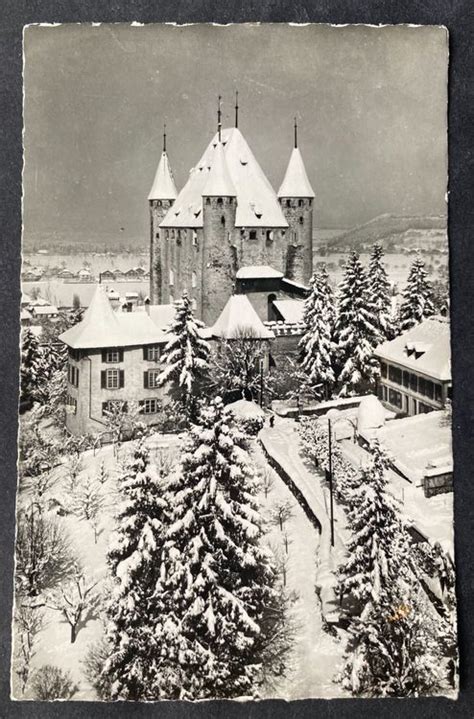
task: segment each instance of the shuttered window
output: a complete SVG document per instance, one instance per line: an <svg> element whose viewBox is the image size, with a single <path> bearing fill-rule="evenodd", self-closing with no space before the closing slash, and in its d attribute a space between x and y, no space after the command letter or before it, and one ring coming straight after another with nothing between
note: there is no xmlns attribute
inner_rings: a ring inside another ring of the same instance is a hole
<svg viewBox="0 0 474 719"><path fill-rule="evenodd" d="M124 370L115 369L108 369L101 372L101 387L107 389L118 389L124 387Z"/></svg>

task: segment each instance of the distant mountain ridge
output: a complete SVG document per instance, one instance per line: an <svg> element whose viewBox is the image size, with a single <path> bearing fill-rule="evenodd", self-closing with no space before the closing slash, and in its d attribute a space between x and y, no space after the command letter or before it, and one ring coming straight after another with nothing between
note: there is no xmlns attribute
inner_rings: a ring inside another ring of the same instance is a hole
<svg viewBox="0 0 474 719"><path fill-rule="evenodd" d="M428 242L435 245L442 245L447 243L447 219L446 215L418 216L400 216L389 214L382 214L365 223L344 231L332 238L327 239L328 250L335 251L354 249L361 251L366 250L376 242L380 242L386 250L409 249L420 243Z"/></svg>

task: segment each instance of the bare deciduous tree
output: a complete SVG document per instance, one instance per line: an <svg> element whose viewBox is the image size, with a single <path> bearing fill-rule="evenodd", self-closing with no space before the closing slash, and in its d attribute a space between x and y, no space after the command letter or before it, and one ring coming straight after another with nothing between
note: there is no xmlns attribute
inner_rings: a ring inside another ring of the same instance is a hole
<svg viewBox="0 0 474 719"><path fill-rule="evenodd" d="M75 642L78 631L81 625L85 625L88 621L94 617L97 608L100 601L100 597L98 593L94 592L97 582L87 582L84 574L76 563L73 577L61 584L57 589L50 593L46 601L46 605L51 609L61 612L68 623L70 627L71 644Z"/></svg>
<svg viewBox="0 0 474 719"><path fill-rule="evenodd" d="M25 509L20 510L17 521L16 562L16 583L18 593L36 597L40 592L53 588L62 580L71 574L74 560L68 540L63 531L38 502L34 502Z"/></svg>
<svg viewBox="0 0 474 719"><path fill-rule="evenodd" d="M279 526L281 532L283 531L283 527L286 522L293 516L293 503L289 500L283 500L285 501L280 501L273 506L272 515L273 524Z"/></svg>
<svg viewBox="0 0 474 719"><path fill-rule="evenodd" d="M21 691L24 694L31 672L31 662L35 654L35 647L38 634L44 626L44 617L42 609L37 607L33 607L29 604L20 602L15 610L15 626L16 624L15 639L16 656L15 663L15 672L19 678Z"/></svg>

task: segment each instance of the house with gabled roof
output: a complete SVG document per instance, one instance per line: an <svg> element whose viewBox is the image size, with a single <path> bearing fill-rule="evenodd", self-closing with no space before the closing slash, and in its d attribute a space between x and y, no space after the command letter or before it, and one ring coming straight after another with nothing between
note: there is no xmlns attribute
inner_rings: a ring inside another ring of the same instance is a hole
<svg viewBox="0 0 474 719"><path fill-rule="evenodd" d="M450 325L448 317L433 316L406 331L391 341L387 341L377 347L374 353L379 360L381 373L378 389L378 396L388 407L401 414L414 415L442 409L451 397L452 383L450 353Z"/></svg>

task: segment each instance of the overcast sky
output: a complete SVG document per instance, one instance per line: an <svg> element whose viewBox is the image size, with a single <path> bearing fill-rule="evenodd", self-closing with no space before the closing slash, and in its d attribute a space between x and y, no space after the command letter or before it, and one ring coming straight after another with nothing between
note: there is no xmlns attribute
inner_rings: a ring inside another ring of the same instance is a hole
<svg viewBox="0 0 474 719"><path fill-rule="evenodd" d="M278 190L292 148L293 116L298 115L300 146L317 199L317 227L341 227L355 225L382 213L409 214L444 214L447 171L446 145L447 37L442 28L293 26L159 26L133 27L126 25L65 25L58 27L30 27L25 32L25 125L24 218L26 235L49 232L92 240L121 233L121 238L147 242L149 228L147 199L161 150L163 121L167 123L169 156L178 188L182 187L192 166L196 163L216 128L216 97L222 93L224 125L233 125L234 89L239 89L239 126L272 185Z"/></svg>

